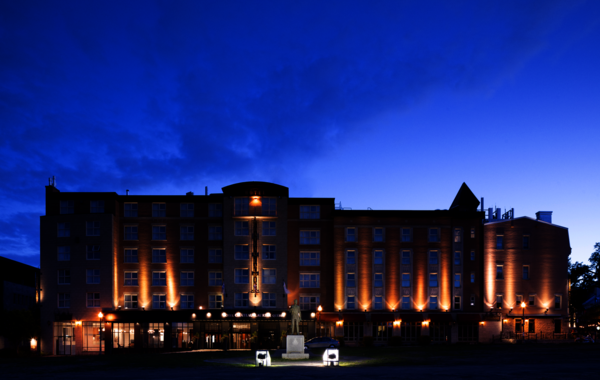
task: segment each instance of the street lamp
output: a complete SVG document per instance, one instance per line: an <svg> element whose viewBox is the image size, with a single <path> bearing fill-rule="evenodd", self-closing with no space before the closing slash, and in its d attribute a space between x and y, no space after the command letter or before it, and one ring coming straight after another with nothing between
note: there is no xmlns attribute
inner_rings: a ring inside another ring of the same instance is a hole
<svg viewBox="0 0 600 380"><path fill-rule="evenodd" d="M320 322L320 315L323 309L321 305L319 305L317 309L318 313L317 314L317 324L319 327L319 336L323 335L322 334Z"/></svg>
<svg viewBox="0 0 600 380"><path fill-rule="evenodd" d="M100 346L99 351L99 355L101 355L102 351L102 323L103 313L99 311L98 316L100 319L99 337L99 342Z"/></svg>
<svg viewBox="0 0 600 380"><path fill-rule="evenodd" d="M525 301L524 303L523 301L520 306L522 307L522 325L523 339L525 339L525 322L524 313L526 305Z"/></svg>

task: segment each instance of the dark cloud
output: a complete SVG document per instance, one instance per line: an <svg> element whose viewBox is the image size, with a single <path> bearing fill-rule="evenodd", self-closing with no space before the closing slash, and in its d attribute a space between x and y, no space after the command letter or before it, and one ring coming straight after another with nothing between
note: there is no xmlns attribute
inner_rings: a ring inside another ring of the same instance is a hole
<svg viewBox="0 0 600 380"><path fill-rule="evenodd" d="M472 91L494 87L544 46L546 36L571 5L549 1L449 2L305 2L264 1L88 2L3 1L0 5L0 146L0 196L5 206L0 254L27 254L38 249L38 218L44 211L43 185L48 176L57 174L62 191L121 191L128 187L140 193L197 189L205 184L220 185L251 179L281 182L307 192L311 189L304 181L304 168L349 139L361 138L365 121L381 113L410 107L438 88Z"/></svg>

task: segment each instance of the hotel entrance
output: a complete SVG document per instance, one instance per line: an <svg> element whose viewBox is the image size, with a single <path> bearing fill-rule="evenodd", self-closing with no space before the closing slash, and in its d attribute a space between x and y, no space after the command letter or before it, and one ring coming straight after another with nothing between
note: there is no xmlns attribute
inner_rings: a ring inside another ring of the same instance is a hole
<svg viewBox="0 0 600 380"><path fill-rule="evenodd" d="M231 341L232 345L231 349L250 349L251 338L251 330L250 323L232 323L232 339Z"/></svg>
<svg viewBox="0 0 600 380"><path fill-rule="evenodd" d="M75 327L74 323L70 322L54 322L54 331L55 353L57 355L74 355L76 350L76 346L74 332Z"/></svg>

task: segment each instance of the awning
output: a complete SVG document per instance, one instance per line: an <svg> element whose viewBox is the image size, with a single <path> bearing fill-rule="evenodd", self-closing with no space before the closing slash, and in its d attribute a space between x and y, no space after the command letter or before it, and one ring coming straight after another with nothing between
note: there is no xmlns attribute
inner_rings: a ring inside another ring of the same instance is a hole
<svg viewBox="0 0 600 380"><path fill-rule="evenodd" d="M482 321L482 318L480 314L458 314L457 316L457 320L460 322L478 322Z"/></svg>
<svg viewBox="0 0 600 380"><path fill-rule="evenodd" d="M343 318L344 322L362 322L366 321L366 315L362 313L358 314L359 313L355 314L343 314L342 316L342 320Z"/></svg>
<svg viewBox="0 0 600 380"><path fill-rule="evenodd" d="M428 315L428 316L431 322L452 322L455 320L454 319L450 313L432 313Z"/></svg>
<svg viewBox="0 0 600 380"><path fill-rule="evenodd" d="M339 320L340 320L340 314L338 313L321 313L318 317L317 319L321 322L335 322Z"/></svg>
<svg viewBox="0 0 600 380"><path fill-rule="evenodd" d="M371 317L371 321L376 322L391 322L395 321L395 318L393 313L388 313L386 314L372 314Z"/></svg>
<svg viewBox="0 0 600 380"><path fill-rule="evenodd" d="M424 320L422 312L418 314L400 314L398 318L402 320L402 322L420 322Z"/></svg>

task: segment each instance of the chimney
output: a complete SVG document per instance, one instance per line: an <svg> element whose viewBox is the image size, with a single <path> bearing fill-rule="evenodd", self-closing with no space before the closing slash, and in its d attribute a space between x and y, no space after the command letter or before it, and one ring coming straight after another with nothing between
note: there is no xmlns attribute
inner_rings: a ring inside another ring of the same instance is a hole
<svg viewBox="0 0 600 380"><path fill-rule="evenodd" d="M548 223L552 223L552 211L538 211L536 214L536 220L541 221L547 222Z"/></svg>

